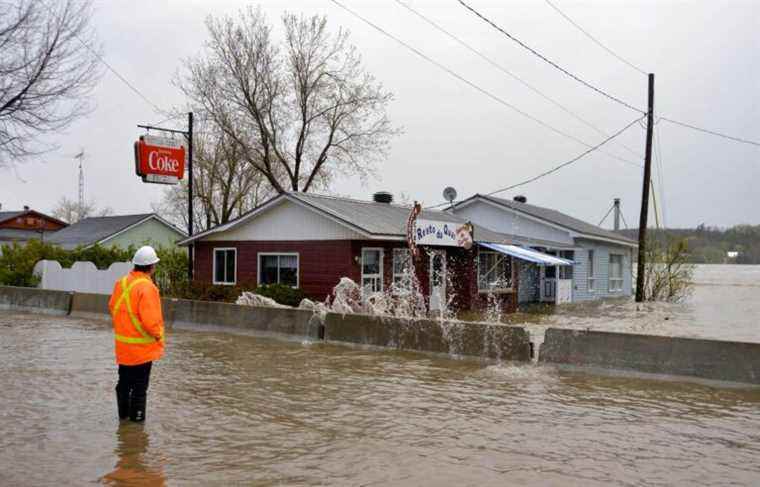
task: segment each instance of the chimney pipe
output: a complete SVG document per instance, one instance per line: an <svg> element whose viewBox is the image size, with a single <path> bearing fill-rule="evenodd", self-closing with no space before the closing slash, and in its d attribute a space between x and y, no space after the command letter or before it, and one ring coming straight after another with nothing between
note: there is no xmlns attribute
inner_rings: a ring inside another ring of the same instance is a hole
<svg viewBox="0 0 760 487"><path fill-rule="evenodd" d="M620 230L620 198L615 198L614 201L614 230L616 231Z"/></svg>
<svg viewBox="0 0 760 487"><path fill-rule="evenodd" d="M29 211L30 209L31 208L27 205L24 205L23 208L24 211Z"/></svg>

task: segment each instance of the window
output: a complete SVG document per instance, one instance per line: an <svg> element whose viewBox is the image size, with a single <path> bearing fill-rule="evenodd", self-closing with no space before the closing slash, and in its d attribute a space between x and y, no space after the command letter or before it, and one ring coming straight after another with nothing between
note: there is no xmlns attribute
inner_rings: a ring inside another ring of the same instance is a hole
<svg viewBox="0 0 760 487"><path fill-rule="evenodd" d="M411 255L410 251L407 249L400 249L398 248L393 250L393 283L397 286L407 287L411 284L410 279L414 272L412 264Z"/></svg>
<svg viewBox="0 0 760 487"><path fill-rule="evenodd" d="M281 284L293 287L298 287L299 283L299 257L297 253L258 253L258 285L275 284Z"/></svg>
<svg viewBox="0 0 760 487"><path fill-rule="evenodd" d="M223 285L234 285L236 282L236 248L215 248L214 251L213 276L213 283Z"/></svg>
<svg viewBox="0 0 760 487"><path fill-rule="evenodd" d="M478 255L478 290L482 292L495 291L508 291L512 290L512 267L510 258L500 253L480 251Z"/></svg>
<svg viewBox="0 0 760 487"><path fill-rule="evenodd" d="M379 292L383 290L383 280L382 276L383 260L383 250L375 248L363 248L362 253L361 266L362 264L361 282L362 290L366 292Z"/></svg>
<svg viewBox="0 0 760 487"><path fill-rule="evenodd" d="M609 292L622 291L623 285L623 256L619 254L610 254L609 259Z"/></svg>
<svg viewBox="0 0 760 487"><path fill-rule="evenodd" d="M588 250L587 270L588 282L588 291L595 291L595 269L594 254L594 250Z"/></svg>
<svg viewBox="0 0 760 487"><path fill-rule="evenodd" d="M566 280L573 280L573 265L567 266L559 266L559 278ZM559 251L559 257L565 259L570 260L574 260L574 251L571 250L567 251Z"/></svg>

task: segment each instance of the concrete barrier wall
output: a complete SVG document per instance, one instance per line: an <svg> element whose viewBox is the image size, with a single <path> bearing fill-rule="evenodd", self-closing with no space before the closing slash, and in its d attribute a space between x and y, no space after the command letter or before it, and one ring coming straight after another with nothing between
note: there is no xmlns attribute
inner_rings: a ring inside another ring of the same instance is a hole
<svg viewBox="0 0 760 487"><path fill-rule="evenodd" d="M247 331L300 336L316 339L322 338L321 325L314 317L311 311L289 308L279 308L244 306L226 303L172 299L163 299L163 308L165 321L176 326L196 326L227 327Z"/></svg>
<svg viewBox="0 0 760 487"><path fill-rule="evenodd" d="M411 320L363 315L328 313L325 323L325 340L385 347L401 350L423 351L457 355L474 356L507 361L530 361L530 347L529 336L524 328L493 324L428 320Z"/></svg>
<svg viewBox="0 0 760 487"><path fill-rule="evenodd" d="M71 311L71 316L75 317L101 319L110 319L110 314L108 306L110 295L87 293L81 293L77 292L73 293Z"/></svg>
<svg viewBox="0 0 760 487"><path fill-rule="evenodd" d="M5 286L0 286L0 309L5 310L12 310L34 312L55 315L68 315L70 310L72 297L72 293L60 291L43 290L32 288Z"/></svg>
<svg viewBox="0 0 760 487"><path fill-rule="evenodd" d="M581 366L592 366L649 373L699 377L706 379L760 384L760 343L746 343L673 337L549 328L546 333L545 340L539 352L539 361L543 363L567 364Z"/></svg>

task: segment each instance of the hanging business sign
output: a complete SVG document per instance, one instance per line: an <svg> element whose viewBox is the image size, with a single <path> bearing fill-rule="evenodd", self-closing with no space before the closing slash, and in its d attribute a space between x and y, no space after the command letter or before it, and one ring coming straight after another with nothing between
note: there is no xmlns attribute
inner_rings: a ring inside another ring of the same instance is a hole
<svg viewBox="0 0 760 487"><path fill-rule="evenodd" d="M143 135L134 145L136 174L141 176L144 182L164 184L177 184L184 175L186 156L186 151L184 145L178 143L173 139Z"/></svg>
<svg viewBox="0 0 760 487"><path fill-rule="evenodd" d="M430 245L460 247L467 249L471 249L473 242L473 226L469 222L464 224L453 222L446 222L423 219L415 219L414 240L416 245Z"/></svg>

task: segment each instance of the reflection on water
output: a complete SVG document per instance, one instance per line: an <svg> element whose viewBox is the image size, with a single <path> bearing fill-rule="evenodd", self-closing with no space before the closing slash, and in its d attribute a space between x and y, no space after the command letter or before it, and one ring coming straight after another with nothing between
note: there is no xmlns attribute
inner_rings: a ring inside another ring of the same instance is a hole
<svg viewBox="0 0 760 487"><path fill-rule="evenodd" d="M112 362L112 336L105 326L85 321L7 313L0 315L0 355L3 359L0 387L0 485L214 485L676 485L755 484L760 475L760 391L756 389L723 389L676 382L657 382L628 376L606 377L539 366L490 365L403 353L391 353L200 332L174 331L169 338L167 358L157 364L152 375L146 425L118 424L113 395L116 370Z"/></svg>
<svg viewBox="0 0 760 487"><path fill-rule="evenodd" d="M117 444L114 454L118 458L113 471L103 476L100 480L102 484L115 487L138 487L147 486L162 487L166 485L166 478L163 471L160 458L151 458L152 452L148 452L149 442L149 433L145 430L144 425L123 421L119 425L117 431Z"/></svg>

